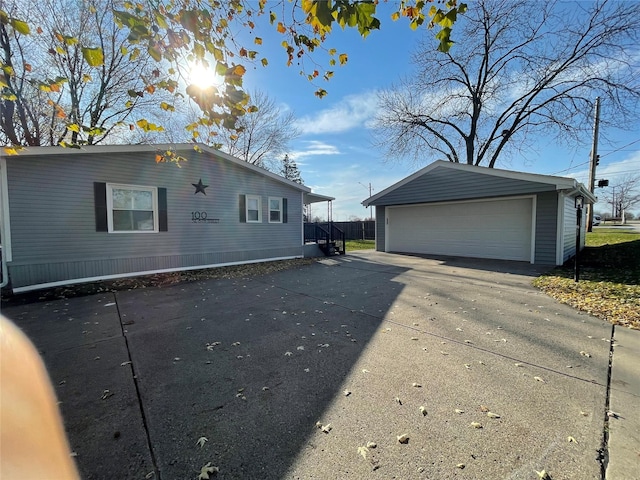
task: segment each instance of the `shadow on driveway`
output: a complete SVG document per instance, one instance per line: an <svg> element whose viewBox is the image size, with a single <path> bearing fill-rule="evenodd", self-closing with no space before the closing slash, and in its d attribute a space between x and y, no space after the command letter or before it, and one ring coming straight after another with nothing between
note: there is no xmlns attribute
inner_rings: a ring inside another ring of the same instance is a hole
<svg viewBox="0 0 640 480"><path fill-rule="evenodd" d="M312 265L245 280L213 280L11 307L3 311L27 332L42 353L56 387L69 436L83 478L195 478L208 461L220 468L219 478L256 479L319 478L535 478L534 469L551 471L553 478L600 478L596 452L601 448L609 349L610 326L557 304L528 285L536 269L519 263L425 258L356 251L344 257L324 259ZM399 444L397 435L409 434L409 444ZM500 418L487 418L484 407L498 413ZM370 441L378 446L357 452ZM567 443L568 435L579 443Z"/></svg>

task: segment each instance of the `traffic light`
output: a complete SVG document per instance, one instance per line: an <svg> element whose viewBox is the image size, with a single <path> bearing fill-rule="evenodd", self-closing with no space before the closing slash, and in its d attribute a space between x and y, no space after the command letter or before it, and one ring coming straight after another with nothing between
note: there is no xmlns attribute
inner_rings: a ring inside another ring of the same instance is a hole
<svg viewBox="0 0 640 480"><path fill-rule="evenodd" d="M606 179L602 179L604 180L598 180L598 185L596 185L600 188L607 187L609 185L609 181Z"/></svg>

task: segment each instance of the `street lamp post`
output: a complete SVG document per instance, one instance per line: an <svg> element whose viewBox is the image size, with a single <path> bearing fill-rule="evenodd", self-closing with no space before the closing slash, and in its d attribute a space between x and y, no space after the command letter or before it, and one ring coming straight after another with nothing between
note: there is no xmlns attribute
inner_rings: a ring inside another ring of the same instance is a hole
<svg viewBox="0 0 640 480"><path fill-rule="evenodd" d="M582 215L582 211L584 204L584 198L581 194L575 197L576 219L576 239L574 269L574 281L577 282L579 281L579 257L580 251L581 231Z"/></svg>

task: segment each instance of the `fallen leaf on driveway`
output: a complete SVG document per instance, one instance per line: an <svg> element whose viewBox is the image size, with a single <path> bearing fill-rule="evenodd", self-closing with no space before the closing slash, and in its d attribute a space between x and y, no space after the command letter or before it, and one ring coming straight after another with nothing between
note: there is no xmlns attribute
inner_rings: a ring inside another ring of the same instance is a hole
<svg viewBox="0 0 640 480"><path fill-rule="evenodd" d="M483 427L480 423L476 422L473 422L469 425L477 429L482 429Z"/></svg>
<svg viewBox="0 0 640 480"><path fill-rule="evenodd" d="M464 413L464 410L459 409L455 409L455 413L460 414Z"/></svg>
<svg viewBox="0 0 640 480"><path fill-rule="evenodd" d="M396 404L397 402L400 405L402 405L402 402L400 398L399 397L395 397Z"/></svg>
<svg viewBox="0 0 640 480"><path fill-rule="evenodd" d="M485 413L490 411L489 407L488 407L484 405L480 405L480 407L479 407L481 411Z"/></svg>
<svg viewBox="0 0 640 480"><path fill-rule="evenodd" d="M412 386L416 388L420 388L423 386L420 384L415 382L411 384L413 385Z"/></svg>
<svg viewBox="0 0 640 480"><path fill-rule="evenodd" d="M132 361L124 361L126 362L122 362L120 365L120 366L124 366L132 364Z"/></svg>
<svg viewBox="0 0 640 480"><path fill-rule="evenodd" d="M329 422L329 424L321 426L321 431L328 434L332 429L332 426Z"/></svg>
<svg viewBox="0 0 640 480"><path fill-rule="evenodd" d="M196 444L202 448L204 445L208 440L206 437L202 436L197 440Z"/></svg>
<svg viewBox="0 0 640 480"><path fill-rule="evenodd" d="M500 418L500 415L496 414L492 412L487 412L487 417L496 419Z"/></svg>
<svg viewBox="0 0 640 480"><path fill-rule="evenodd" d="M114 393L107 389L105 389L102 394L101 399L104 399L102 400L109 398L109 397L114 395Z"/></svg>
<svg viewBox="0 0 640 480"><path fill-rule="evenodd" d="M352 395L351 394L352 392L350 390L346 390L342 393L346 396Z"/></svg>
<svg viewBox="0 0 640 480"><path fill-rule="evenodd" d="M210 478L209 474L215 474L219 473L219 468L211 465L211 462L208 462L206 465L201 468L201 472L198 476L198 480L207 480Z"/></svg>
<svg viewBox="0 0 640 480"><path fill-rule="evenodd" d="M465 468L465 464L461 463L457 464L456 467L460 469L464 469Z"/></svg>
<svg viewBox="0 0 640 480"><path fill-rule="evenodd" d="M419 409L423 416L427 416L427 411L426 407L422 406L420 406Z"/></svg>
<svg viewBox="0 0 640 480"><path fill-rule="evenodd" d="M376 448L377 446L378 445L374 442L370 442L372 441L368 442L367 441L366 447L369 448Z"/></svg>
<svg viewBox="0 0 640 480"><path fill-rule="evenodd" d="M367 459L368 452L369 452L368 448L364 446L360 446L357 450L360 455L365 459Z"/></svg>
<svg viewBox="0 0 640 480"><path fill-rule="evenodd" d="M578 443L576 439L574 437L570 436L568 436L567 439L568 442L571 443L576 443L576 444Z"/></svg>
<svg viewBox="0 0 640 480"><path fill-rule="evenodd" d="M534 376L534 378L535 380L540 382L542 383L546 383L545 380L540 377L536 376Z"/></svg>
<svg viewBox="0 0 640 480"><path fill-rule="evenodd" d="M403 444L407 444L409 440L409 436L407 434L403 434L399 436L397 436L397 440L398 442Z"/></svg>
<svg viewBox="0 0 640 480"><path fill-rule="evenodd" d="M588 358L592 357L590 356L592 355L584 351L580 351L580 353L581 355L586 357Z"/></svg>
<svg viewBox="0 0 640 480"><path fill-rule="evenodd" d="M304 350L304 346L299 346L298 345L297 350Z"/></svg>
<svg viewBox="0 0 640 480"><path fill-rule="evenodd" d="M542 471L536 471L540 479L545 480L552 480L549 474L543 469Z"/></svg>

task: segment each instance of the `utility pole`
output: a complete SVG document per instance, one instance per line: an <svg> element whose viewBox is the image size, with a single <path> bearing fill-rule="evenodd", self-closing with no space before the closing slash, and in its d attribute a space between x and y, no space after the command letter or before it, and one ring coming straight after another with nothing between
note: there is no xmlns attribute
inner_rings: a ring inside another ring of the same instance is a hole
<svg viewBox="0 0 640 480"><path fill-rule="evenodd" d="M594 193L596 172L596 167L598 163L598 156L597 152L599 128L600 106L600 97L597 97L595 104L595 114L593 134L593 139L591 152L590 165L589 184L588 188L591 193ZM592 232L593 213L593 204L589 203L587 205L587 231Z"/></svg>
<svg viewBox="0 0 640 480"><path fill-rule="evenodd" d="M365 188L368 188L369 192L369 197L373 196L372 195L372 186L370 182L369 181L368 186L361 183L361 182L357 182ZM370 213L370 220L373 220L372 207L372 206L369 207Z"/></svg>

